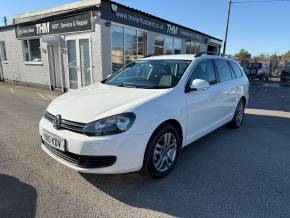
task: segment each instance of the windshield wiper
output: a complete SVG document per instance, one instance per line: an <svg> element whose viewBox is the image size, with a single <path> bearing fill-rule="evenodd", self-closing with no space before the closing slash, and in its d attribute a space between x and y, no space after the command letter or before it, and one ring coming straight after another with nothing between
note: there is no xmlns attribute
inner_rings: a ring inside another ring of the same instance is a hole
<svg viewBox="0 0 290 218"><path fill-rule="evenodd" d="M173 87L169 86L164 86L157 85L153 86L145 86L141 88L150 89L168 89Z"/></svg>
<svg viewBox="0 0 290 218"><path fill-rule="evenodd" d="M115 86L121 87L132 88L136 88L136 86L128 84L120 83L122 84L118 84Z"/></svg>

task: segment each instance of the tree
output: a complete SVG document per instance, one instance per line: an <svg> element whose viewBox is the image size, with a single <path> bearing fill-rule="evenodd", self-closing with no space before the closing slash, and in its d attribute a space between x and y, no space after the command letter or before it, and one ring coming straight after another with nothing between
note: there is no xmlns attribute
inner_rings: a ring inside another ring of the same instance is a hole
<svg viewBox="0 0 290 218"><path fill-rule="evenodd" d="M241 49L238 53L235 54L235 56L238 60L242 61L246 60L250 60L252 55L246 50L245 49Z"/></svg>
<svg viewBox="0 0 290 218"><path fill-rule="evenodd" d="M260 55L253 57L254 61L269 61L270 60L270 56L266 54L260 54Z"/></svg>

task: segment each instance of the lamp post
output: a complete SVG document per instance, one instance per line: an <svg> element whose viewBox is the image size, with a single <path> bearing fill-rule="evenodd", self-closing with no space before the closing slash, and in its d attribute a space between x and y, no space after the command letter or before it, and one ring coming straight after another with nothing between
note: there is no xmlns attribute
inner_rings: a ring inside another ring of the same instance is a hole
<svg viewBox="0 0 290 218"><path fill-rule="evenodd" d="M224 56L226 52L227 40L228 35L229 23L231 10L232 0L229 0L228 5L228 11L226 25L226 29L224 43L223 50L223 54Z"/></svg>

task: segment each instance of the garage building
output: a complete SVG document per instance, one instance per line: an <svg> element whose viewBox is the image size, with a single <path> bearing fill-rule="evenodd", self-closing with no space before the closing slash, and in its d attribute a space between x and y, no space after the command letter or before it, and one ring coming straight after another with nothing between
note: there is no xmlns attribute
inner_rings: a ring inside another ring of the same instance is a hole
<svg viewBox="0 0 290 218"><path fill-rule="evenodd" d="M76 89L100 81L127 64L142 57L150 55L173 54L193 54L204 51L209 51L219 53L222 40L189 28L171 22L141 11L107 0L85 0L74 3L68 4L53 8L23 14L13 17L13 25L0 27L0 79L45 85L53 89L60 89L64 91L71 89Z"/></svg>

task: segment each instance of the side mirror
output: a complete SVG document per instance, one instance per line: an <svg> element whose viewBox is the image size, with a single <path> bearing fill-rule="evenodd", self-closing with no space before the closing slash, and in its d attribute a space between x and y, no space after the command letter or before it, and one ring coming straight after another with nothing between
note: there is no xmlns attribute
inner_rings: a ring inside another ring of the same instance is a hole
<svg viewBox="0 0 290 218"><path fill-rule="evenodd" d="M203 90L207 90L210 86L210 85L207 81L200 79L195 79L195 81L194 79L190 85L190 90L199 91Z"/></svg>

